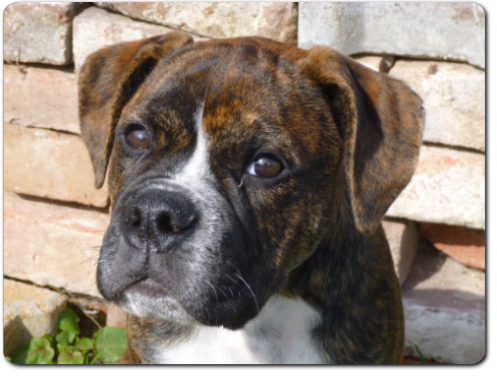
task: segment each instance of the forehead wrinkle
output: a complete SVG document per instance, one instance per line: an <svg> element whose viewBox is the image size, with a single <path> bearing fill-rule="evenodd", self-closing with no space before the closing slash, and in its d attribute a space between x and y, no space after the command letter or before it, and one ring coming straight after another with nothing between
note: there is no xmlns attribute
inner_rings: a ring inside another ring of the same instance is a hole
<svg viewBox="0 0 497 376"><path fill-rule="evenodd" d="M259 69L241 70L237 68L235 63L233 69L229 69L223 74L222 70L214 73L215 77L211 80L212 84L207 87L206 106L211 112L215 111L220 118L225 118L225 114L233 113L232 117L240 117L240 113L265 113L270 116L276 107L274 103L276 99L272 92L275 86L274 83L269 83L267 78L268 74Z"/></svg>
<svg viewBox="0 0 497 376"><path fill-rule="evenodd" d="M178 54L161 60L137 90L130 102L136 103L149 100L165 91L180 87L185 88L190 87L192 82L196 84L203 83L209 78L210 71L223 56L215 51L209 51L205 54L201 54L195 49L186 50L177 52ZM186 84L190 81L190 85Z"/></svg>

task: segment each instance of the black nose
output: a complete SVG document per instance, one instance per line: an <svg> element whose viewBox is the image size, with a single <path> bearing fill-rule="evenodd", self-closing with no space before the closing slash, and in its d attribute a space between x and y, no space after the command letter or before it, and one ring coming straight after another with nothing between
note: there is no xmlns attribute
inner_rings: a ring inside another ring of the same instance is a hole
<svg viewBox="0 0 497 376"><path fill-rule="evenodd" d="M152 244L156 243L160 246L164 246L173 237L178 237L192 231L198 219L198 214L193 203L189 199L179 192L170 192L162 190L148 190L129 202L129 207L125 209L124 221L125 233L131 243L140 246L145 242Z"/></svg>

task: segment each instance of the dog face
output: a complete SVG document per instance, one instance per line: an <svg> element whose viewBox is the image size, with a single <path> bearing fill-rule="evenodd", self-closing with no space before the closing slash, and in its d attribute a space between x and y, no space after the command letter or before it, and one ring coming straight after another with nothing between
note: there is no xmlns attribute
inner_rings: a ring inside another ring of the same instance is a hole
<svg viewBox="0 0 497 376"><path fill-rule="evenodd" d="M329 49L321 48L306 51L262 38L244 38L196 43L180 32L110 47L90 55L80 75L80 114L82 131L95 169L97 187L102 185L107 169L112 206L112 220L104 239L97 270L98 287L103 296L118 303L131 313L141 317L151 316L183 322L239 328L258 313L269 297L283 288L291 271L303 263L314 251L330 228L350 218L363 234L372 233L389 205L408 182L415 166L422 129L421 100L403 84L371 71Z"/></svg>

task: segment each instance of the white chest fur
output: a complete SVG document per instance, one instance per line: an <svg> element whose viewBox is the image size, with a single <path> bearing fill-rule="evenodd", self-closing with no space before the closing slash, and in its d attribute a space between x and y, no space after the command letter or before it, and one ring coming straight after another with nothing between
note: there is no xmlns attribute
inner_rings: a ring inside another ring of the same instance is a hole
<svg viewBox="0 0 497 376"><path fill-rule="evenodd" d="M198 326L188 341L158 350L154 357L158 363L181 364L311 364L324 363L325 361L311 335L311 331L320 322L320 316L318 312L300 298L290 299L279 296L269 300L258 316L245 325L243 329L236 331L214 327Z"/></svg>

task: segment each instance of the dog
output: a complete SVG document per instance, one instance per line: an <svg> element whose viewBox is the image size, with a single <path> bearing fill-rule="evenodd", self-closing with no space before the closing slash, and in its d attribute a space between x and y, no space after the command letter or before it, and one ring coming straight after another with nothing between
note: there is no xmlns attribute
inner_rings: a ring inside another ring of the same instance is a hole
<svg viewBox="0 0 497 376"><path fill-rule="evenodd" d="M111 204L111 222L103 240L97 271L97 285L102 295L128 311L128 348L122 363L263 364L349 364L400 363L403 354L404 324L400 291L388 245L380 220L410 179L417 163L424 124L422 100L405 84L382 73L378 73L329 48L320 46L305 50L258 36L197 42L182 32L173 32L165 35L106 47L89 55L79 74L79 112L82 135L90 154L98 189L107 177Z"/></svg>

